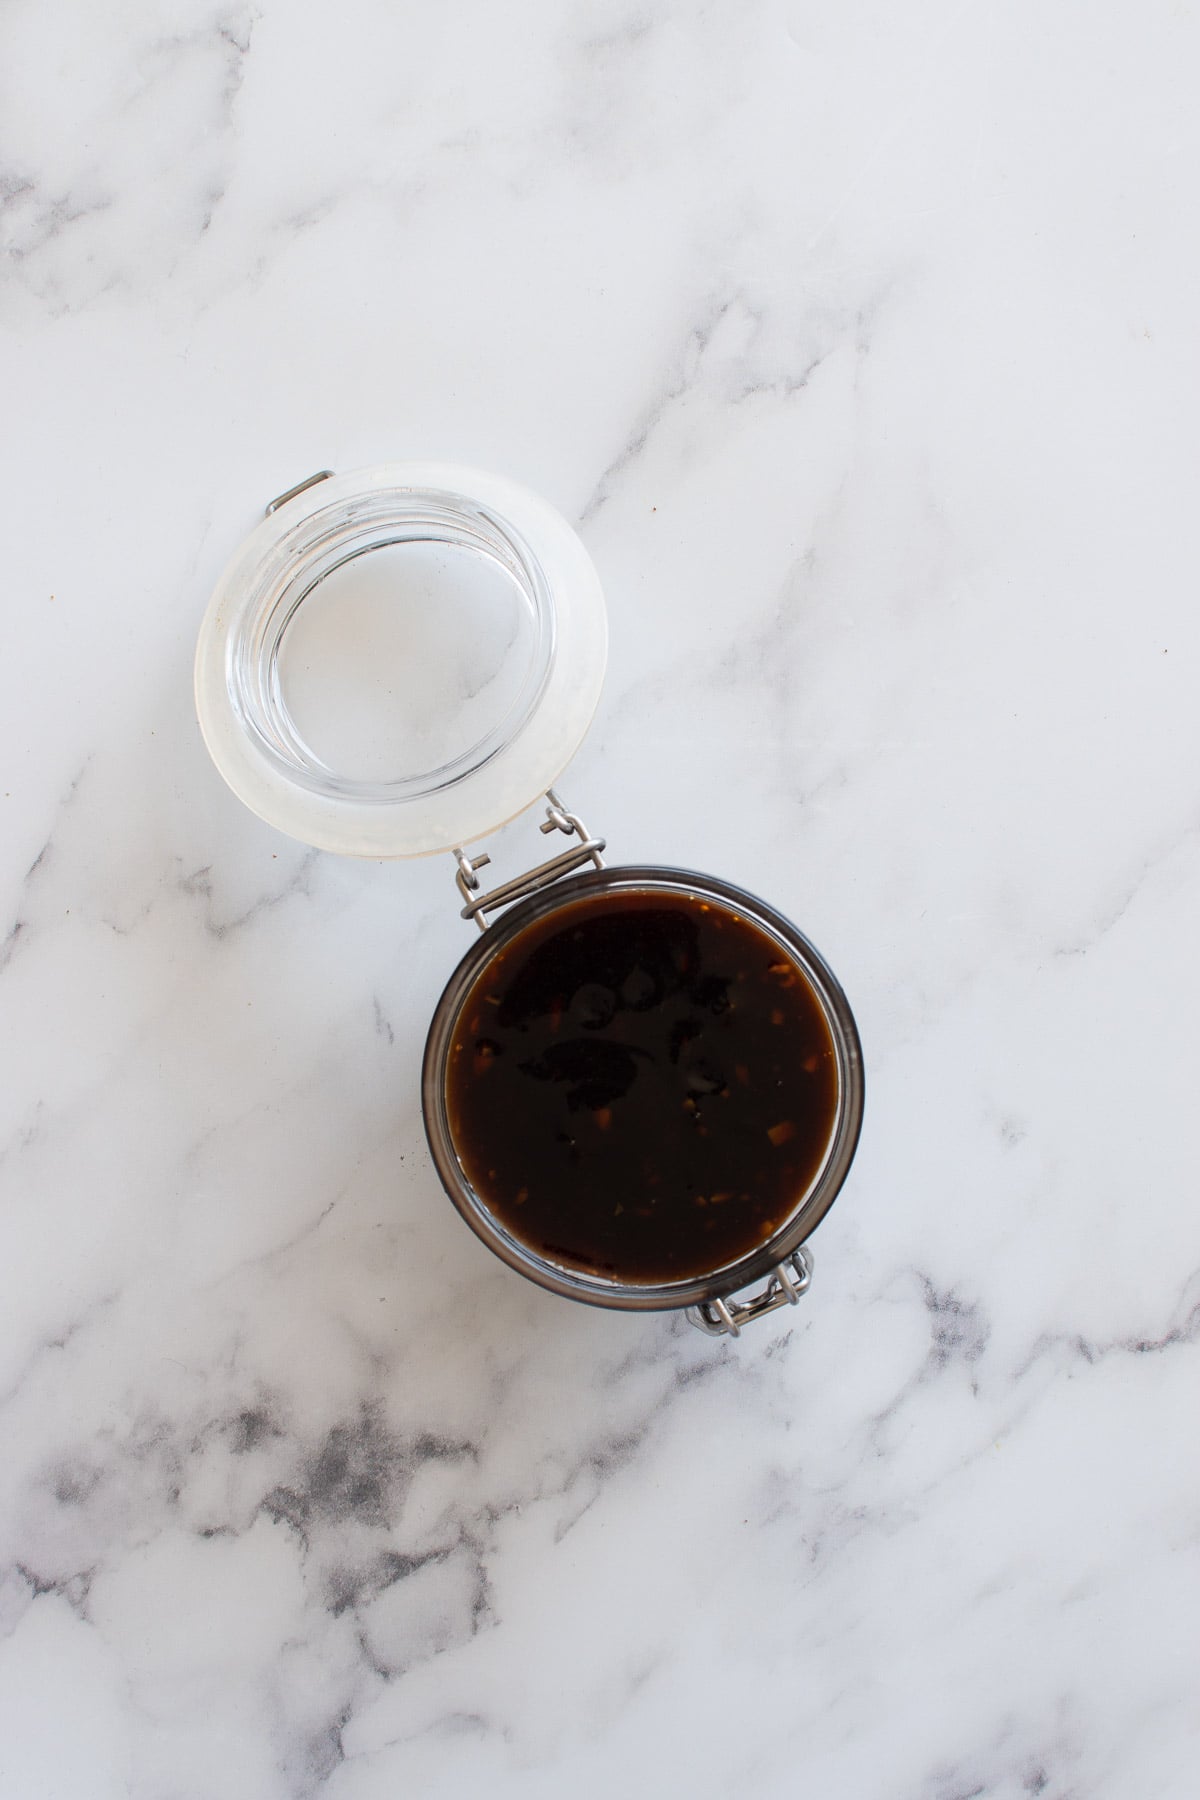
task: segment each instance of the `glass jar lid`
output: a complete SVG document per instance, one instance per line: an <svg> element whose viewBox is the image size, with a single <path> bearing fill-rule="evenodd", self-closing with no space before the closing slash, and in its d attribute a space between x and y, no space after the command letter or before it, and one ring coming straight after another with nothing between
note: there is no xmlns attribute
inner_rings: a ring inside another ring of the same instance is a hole
<svg viewBox="0 0 1200 1800"><path fill-rule="evenodd" d="M196 711L209 752L232 790L262 819L297 839L342 854L386 859L448 850L487 835L538 799L553 784L585 735L600 697L608 635L600 579L577 534L545 500L505 477L452 464L413 462L321 475L273 504L219 579L200 631L195 668Z"/></svg>

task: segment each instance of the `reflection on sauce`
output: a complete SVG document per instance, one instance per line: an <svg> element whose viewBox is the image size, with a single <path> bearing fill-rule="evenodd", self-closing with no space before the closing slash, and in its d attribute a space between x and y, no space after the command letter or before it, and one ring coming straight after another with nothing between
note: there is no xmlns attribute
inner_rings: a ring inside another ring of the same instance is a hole
<svg viewBox="0 0 1200 1800"><path fill-rule="evenodd" d="M820 1003L802 972L762 929L717 901L682 895L618 892L582 897L539 919L486 966L464 1001L453 1034L446 1088L451 1136L467 1178L493 1215L511 1234L545 1259L634 1284L701 1276L741 1257L771 1235L795 1208L820 1166L832 1133L837 1105L836 1067L830 1035Z"/></svg>

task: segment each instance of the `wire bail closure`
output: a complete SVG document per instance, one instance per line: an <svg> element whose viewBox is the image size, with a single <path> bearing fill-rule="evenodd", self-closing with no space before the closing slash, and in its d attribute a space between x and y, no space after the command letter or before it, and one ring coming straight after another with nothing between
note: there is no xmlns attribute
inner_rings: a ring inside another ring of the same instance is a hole
<svg viewBox="0 0 1200 1800"><path fill-rule="evenodd" d="M486 915L551 884L556 880L589 864L598 869L603 869L604 839L591 836L579 817L568 810L552 787L547 793L546 819L539 827L542 834L559 831L578 840L572 848L488 892L481 892L478 871L492 861L486 852L471 858L461 846L453 850L458 867L456 883L466 903L460 912L463 919L473 919L481 931L488 927Z"/></svg>

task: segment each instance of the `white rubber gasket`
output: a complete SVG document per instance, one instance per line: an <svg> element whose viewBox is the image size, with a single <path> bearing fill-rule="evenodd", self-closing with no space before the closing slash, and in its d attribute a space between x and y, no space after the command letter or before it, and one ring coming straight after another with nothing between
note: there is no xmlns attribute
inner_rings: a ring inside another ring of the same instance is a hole
<svg viewBox="0 0 1200 1800"><path fill-rule="evenodd" d="M217 583L199 632L195 668L196 709L203 737L216 766L235 794L264 821L299 841L339 854L382 859L434 854L482 838L538 800L557 779L587 732L601 693L607 650L607 625L600 580L585 547L565 519L540 496L502 476L454 464L405 462L374 466L318 480L270 513L240 546ZM428 498L477 509L532 557L551 603L554 648L539 694L513 735L481 763L432 788L364 797L323 791L321 781L279 755L247 716L233 671L241 648L295 571L295 559L321 519L337 520L358 502L377 508L393 495L399 512Z"/></svg>

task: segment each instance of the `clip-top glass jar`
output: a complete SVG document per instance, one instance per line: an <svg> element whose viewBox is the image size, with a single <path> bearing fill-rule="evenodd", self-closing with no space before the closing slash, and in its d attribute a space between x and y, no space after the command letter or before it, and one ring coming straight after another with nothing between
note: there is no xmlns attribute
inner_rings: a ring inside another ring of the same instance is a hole
<svg viewBox="0 0 1200 1800"><path fill-rule="evenodd" d="M863 1112L860 1040L844 993L818 952L781 913L737 887L695 871L603 865L604 845L560 799L553 786L586 732L602 689L607 627L599 578L578 536L546 502L512 481L455 465L404 463L311 478L275 501L221 576L201 629L196 660L196 711L213 760L236 794L268 823L323 850L380 858L452 852L464 915L481 933L452 974L432 1019L424 1057L421 1103L433 1159L446 1192L479 1238L516 1271L559 1295L625 1311L682 1308L706 1332L736 1335L748 1320L800 1299L812 1275L808 1237L835 1199L854 1157ZM570 841L527 871L486 891L480 877L490 858L467 847L543 799L541 831Z"/></svg>

